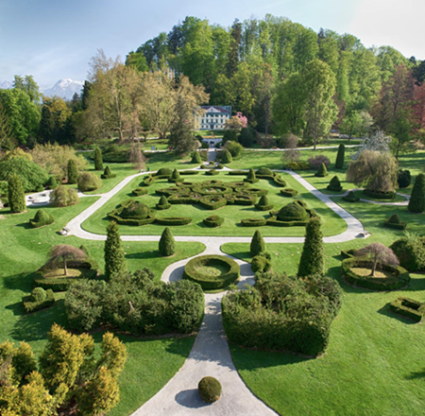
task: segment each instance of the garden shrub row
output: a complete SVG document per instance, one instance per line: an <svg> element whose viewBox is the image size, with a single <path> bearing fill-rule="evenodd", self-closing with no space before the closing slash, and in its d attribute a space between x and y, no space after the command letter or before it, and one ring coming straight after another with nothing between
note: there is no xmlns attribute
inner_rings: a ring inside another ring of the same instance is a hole
<svg viewBox="0 0 425 416"><path fill-rule="evenodd" d="M193 170L184 170L186 171L181 171L180 174L183 175L195 175L199 174L199 171Z"/></svg>
<svg viewBox="0 0 425 416"><path fill-rule="evenodd" d="M267 253L263 252L253 257L251 264L252 271L255 273L260 272L267 272L271 271L272 267L272 264L270 260L270 255Z"/></svg>
<svg viewBox="0 0 425 416"><path fill-rule="evenodd" d="M156 204L156 209L159 210L165 210L170 208L171 206L171 205L168 201L166 196L162 195L158 204Z"/></svg>
<svg viewBox="0 0 425 416"><path fill-rule="evenodd" d="M298 170L308 170L310 169L310 165L308 162L304 161L293 161L295 162L290 162L286 164L285 168L289 170L297 171Z"/></svg>
<svg viewBox="0 0 425 416"><path fill-rule="evenodd" d="M286 189L281 189L280 192L283 196L288 197L293 197L297 195L298 193L298 191L291 188L284 188Z"/></svg>
<svg viewBox="0 0 425 416"><path fill-rule="evenodd" d="M163 178L170 178L173 172L171 169L167 168L160 168L154 175L155 177L160 179Z"/></svg>
<svg viewBox="0 0 425 416"><path fill-rule="evenodd" d="M244 175L244 176L247 175L249 172L248 171L236 170L232 171L228 171L227 175L236 175L234 176L239 175L237 176Z"/></svg>
<svg viewBox="0 0 425 416"><path fill-rule="evenodd" d="M397 214L393 214L389 219L384 221L384 227L401 230L405 230L407 226L407 224L406 222L402 222Z"/></svg>
<svg viewBox="0 0 425 416"><path fill-rule="evenodd" d="M139 187L135 189L131 192L136 196L140 196L148 194L148 193L147 189Z"/></svg>
<svg viewBox="0 0 425 416"><path fill-rule="evenodd" d="M224 222L224 218L221 217L216 215L214 215L203 219L203 224L208 227L210 227L212 228L221 226Z"/></svg>
<svg viewBox="0 0 425 416"><path fill-rule="evenodd" d="M209 195L204 195L200 200L200 204L205 208L211 210L215 210L220 208L226 205L227 201L224 197L219 195L220 196L214 195L215 196Z"/></svg>
<svg viewBox="0 0 425 416"><path fill-rule="evenodd" d="M147 175L140 184L140 186L144 186L147 187L153 185L155 181L155 177L151 175Z"/></svg>
<svg viewBox="0 0 425 416"><path fill-rule="evenodd" d="M192 219L189 217L165 217L161 218L155 218L155 223L162 225L169 226L173 226L186 225L191 223Z"/></svg>
<svg viewBox="0 0 425 416"><path fill-rule="evenodd" d="M26 296L22 298L24 308L27 314L33 312L52 306L55 302L53 291L51 289L45 290L41 287L37 287L33 289L33 290L30 296Z"/></svg>
<svg viewBox="0 0 425 416"><path fill-rule="evenodd" d="M258 227L267 225L267 220L265 219L259 219L254 218L250 219L242 219L241 221L241 225L247 227Z"/></svg>
<svg viewBox="0 0 425 416"><path fill-rule="evenodd" d="M379 192L373 191L369 189L365 189L364 188L363 193L369 197L371 197L377 199L394 199L396 195L396 193L395 191L383 192Z"/></svg>
<svg viewBox="0 0 425 416"><path fill-rule="evenodd" d="M404 297L399 297L390 303L390 310L396 313L407 317L417 322L419 322L423 320L425 316L425 303L420 302L415 300Z"/></svg>
<svg viewBox="0 0 425 416"><path fill-rule="evenodd" d="M410 276L407 270L400 266L388 265L385 264L381 265L381 269L393 273L395 277L381 278L376 278L369 276L364 276L358 275L352 271L352 267L371 268L371 260L353 258L349 258L342 261L341 271L342 269L342 277L349 283L361 287L373 290L383 291L400 289L408 285L410 281Z"/></svg>

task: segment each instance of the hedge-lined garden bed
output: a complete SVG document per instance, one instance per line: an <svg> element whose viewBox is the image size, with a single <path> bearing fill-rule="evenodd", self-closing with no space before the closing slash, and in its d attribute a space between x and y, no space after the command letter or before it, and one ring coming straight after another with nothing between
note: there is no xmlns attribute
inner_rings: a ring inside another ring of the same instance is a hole
<svg viewBox="0 0 425 416"><path fill-rule="evenodd" d="M420 302L415 300L404 297L399 297L390 303L390 310L395 313L405 316L417 322L419 322L423 320L425 316L425 303Z"/></svg>

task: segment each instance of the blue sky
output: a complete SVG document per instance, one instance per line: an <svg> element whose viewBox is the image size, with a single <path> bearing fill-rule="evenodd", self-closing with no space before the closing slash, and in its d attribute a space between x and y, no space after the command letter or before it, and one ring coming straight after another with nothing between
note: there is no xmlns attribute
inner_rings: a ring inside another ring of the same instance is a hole
<svg viewBox="0 0 425 416"><path fill-rule="evenodd" d="M235 18L242 20L252 17L261 18L268 13L278 16L283 16L317 30L321 27L332 29L339 33L350 33L358 37L368 47L372 46L391 45L409 57L413 55L418 59L425 59L425 47L423 41L425 6L424 0L240 0L162 0L156 1L134 0L0 0L0 81L13 81L13 74L32 75L41 87L50 87L61 78L84 80L87 74L89 60L101 47L109 57L120 55L124 60L126 54L162 31L168 32L174 25L189 15L207 19L211 22L230 27Z"/></svg>

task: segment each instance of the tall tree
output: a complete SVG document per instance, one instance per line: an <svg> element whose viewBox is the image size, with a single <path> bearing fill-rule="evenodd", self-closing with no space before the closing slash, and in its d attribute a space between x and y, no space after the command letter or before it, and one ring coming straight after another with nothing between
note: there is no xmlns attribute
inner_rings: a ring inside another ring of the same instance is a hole
<svg viewBox="0 0 425 416"><path fill-rule="evenodd" d="M127 269L124 250L123 250L120 236L118 226L113 220L107 228L107 238L105 242L104 252L105 264L105 276L108 281L113 276L125 272Z"/></svg>
<svg viewBox="0 0 425 416"><path fill-rule="evenodd" d="M307 224L306 229L306 234L298 270L298 276L305 277L317 274L322 276L324 273L324 258L323 237L321 229L321 222L319 217L312 217Z"/></svg>

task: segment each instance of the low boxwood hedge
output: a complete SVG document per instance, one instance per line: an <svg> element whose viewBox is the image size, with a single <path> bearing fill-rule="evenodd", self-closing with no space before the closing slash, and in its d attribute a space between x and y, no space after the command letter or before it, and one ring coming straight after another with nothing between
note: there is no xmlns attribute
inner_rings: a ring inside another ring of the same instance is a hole
<svg viewBox="0 0 425 416"><path fill-rule="evenodd" d="M340 254L343 259L352 258L356 255L355 254L356 250L354 249L350 249L348 250L342 250Z"/></svg>
<svg viewBox="0 0 425 416"><path fill-rule="evenodd" d="M140 186L145 186L147 187L153 185L155 181L155 177L151 175L147 175L140 184Z"/></svg>
<svg viewBox="0 0 425 416"><path fill-rule="evenodd" d="M342 276L348 283L369 289L381 291L396 290L404 287L408 285L410 281L410 276L407 270L400 266L386 265L382 265L381 268L385 271L393 272L394 277L384 278L375 278L368 276L362 276L355 274L352 270L353 267L365 267L370 268L371 262L370 260L355 258L349 258L342 261L341 270Z"/></svg>
<svg viewBox="0 0 425 416"><path fill-rule="evenodd" d="M205 172L205 175L212 175L212 176L220 174L218 173L220 172L214 169L210 169L212 170L207 170L209 171Z"/></svg>
<svg viewBox="0 0 425 416"><path fill-rule="evenodd" d="M348 202L358 202L360 198L356 195L354 191L350 191L347 195L343 196L342 199Z"/></svg>
<svg viewBox="0 0 425 416"><path fill-rule="evenodd" d="M168 202L173 205L178 204L192 204L199 203L200 200L202 196L198 194L194 193L191 193L187 194L175 194L168 197Z"/></svg>
<svg viewBox="0 0 425 416"><path fill-rule="evenodd" d="M258 227L267 225L267 221L266 219L262 219L253 218L249 219L242 219L241 221L241 225L245 227Z"/></svg>
<svg viewBox="0 0 425 416"><path fill-rule="evenodd" d="M272 269L272 264L270 260L261 254L254 257L251 263L251 267L253 272L255 273L260 272L268 272Z"/></svg>
<svg viewBox="0 0 425 416"><path fill-rule="evenodd" d="M183 278L199 283L204 290L213 290L225 287L239 279L240 271L239 265L233 260L227 257L218 255L205 255L194 258L187 263L184 269ZM222 273L216 276L205 274L203 268L211 268L217 267L218 268L225 269Z"/></svg>
<svg viewBox="0 0 425 416"><path fill-rule="evenodd" d="M132 192L132 194L136 196L140 196L148 194L148 190L144 188L139 187L135 189Z"/></svg>
<svg viewBox="0 0 425 416"><path fill-rule="evenodd" d="M181 170L180 175L195 175L199 174L199 171L193 170L184 170L186 171L182 171Z"/></svg>
<svg viewBox="0 0 425 416"><path fill-rule="evenodd" d="M396 195L396 193L395 191L383 192L376 192L368 189L364 189L363 192L366 195L373 198L378 199L394 199Z"/></svg>
<svg viewBox="0 0 425 416"><path fill-rule="evenodd" d="M277 219L277 217L273 216L266 220L266 225L271 226L287 227L300 226L306 226L308 220L306 221L282 221Z"/></svg>
<svg viewBox="0 0 425 416"><path fill-rule="evenodd" d="M46 290L50 289L54 292L62 292L68 290L70 284L78 281L82 279L78 278L44 278L42 273L37 273L38 277L33 278L33 287L40 287Z"/></svg>
<svg viewBox="0 0 425 416"><path fill-rule="evenodd" d="M287 185L286 181L279 175L275 175L273 178L274 184L280 187L286 187Z"/></svg>
<svg viewBox="0 0 425 416"><path fill-rule="evenodd" d="M164 217L162 218L155 218L155 223L162 225L169 226L173 226L186 225L190 223L191 223L192 219L189 217Z"/></svg>
<svg viewBox="0 0 425 416"><path fill-rule="evenodd" d="M22 298L24 308L27 314L33 312L52 306L55 302L54 295L52 289L44 290L44 288L36 287L32 292L31 296L26 296Z"/></svg>
<svg viewBox="0 0 425 416"><path fill-rule="evenodd" d="M402 230L405 230L407 226L407 224L406 222L402 222L397 214L395 214L391 216L390 219L384 221L384 227Z"/></svg>
<svg viewBox="0 0 425 416"><path fill-rule="evenodd" d="M101 178L104 179L108 179L115 178L116 176L116 174L112 173L112 172L109 167L110 166L106 166L106 167L103 174L101 174Z"/></svg>
<svg viewBox="0 0 425 416"><path fill-rule="evenodd" d="M415 300L404 297L399 297L390 303L390 310L396 313L407 317L417 322L419 322L423 320L425 316L425 304Z"/></svg>
<svg viewBox="0 0 425 416"><path fill-rule="evenodd" d="M199 201L202 206L207 209L211 210L215 210L220 208L226 205L227 201L223 196L219 195L204 195Z"/></svg>
<svg viewBox="0 0 425 416"><path fill-rule="evenodd" d="M288 197L293 197L297 195L298 193L298 191L294 189L290 188L284 188L286 189L281 189L280 192L283 196Z"/></svg>
<svg viewBox="0 0 425 416"><path fill-rule="evenodd" d="M172 170L168 168L161 168L153 175L157 178L170 178L172 174Z"/></svg>
<svg viewBox="0 0 425 416"><path fill-rule="evenodd" d="M144 217L131 217L127 218L123 217L126 209L129 209L132 204L137 204L144 205L137 201L130 199L121 204L119 207L108 214L108 217L115 221L121 225L140 226L153 223L155 221L155 217L156 211L152 209L148 209L147 207L143 207L146 212Z"/></svg>
<svg viewBox="0 0 425 416"><path fill-rule="evenodd" d="M224 218L221 217L216 215L214 215L203 219L203 224L208 227L212 227L212 228L221 226L224 222Z"/></svg>

